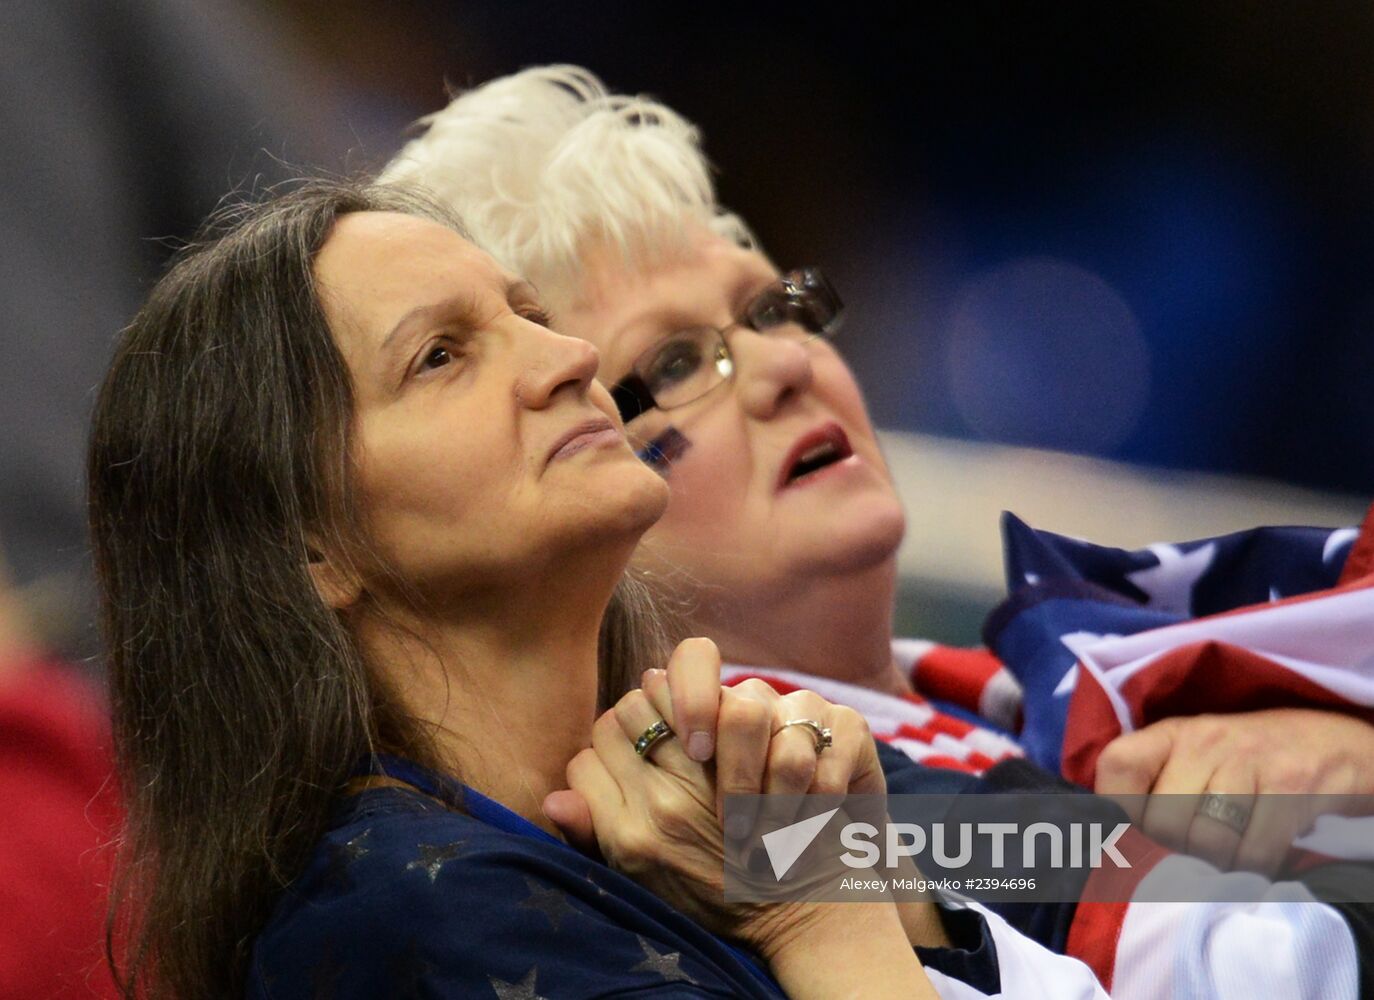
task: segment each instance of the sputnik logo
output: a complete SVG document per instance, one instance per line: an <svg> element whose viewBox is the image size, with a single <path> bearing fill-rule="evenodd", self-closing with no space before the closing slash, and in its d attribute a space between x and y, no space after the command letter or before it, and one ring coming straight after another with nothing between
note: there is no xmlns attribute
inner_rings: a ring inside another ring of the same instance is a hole
<svg viewBox="0 0 1374 1000"><path fill-rule="evenodd" d="M763 835L762 840L776 879L780 882L800 856L815 839L833 816L839 811L839 807Z"/></svg>

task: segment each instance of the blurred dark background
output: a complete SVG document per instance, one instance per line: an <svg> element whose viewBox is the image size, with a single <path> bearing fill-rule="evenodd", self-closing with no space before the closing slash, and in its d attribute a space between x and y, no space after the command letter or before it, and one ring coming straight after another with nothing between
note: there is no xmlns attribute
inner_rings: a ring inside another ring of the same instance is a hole
<svg viewBox="0 0 1374 1000"><path fill-rule="evenodd" d="M145 0L17 0L0 10L0 179L0 298L4 319L0 398L0 541L19 582L81 579L80 459L85 413L117 328L131 315L169 250L231 189L253 190L309 167L347 172L379 165L398 148L408 123L444 102L445 92L544 61L583 63L618 90L655 94L701 125L725 203L745 215L779 264L824 264L852 306L844 342L881 426L1071 451L1161 467L1248 473L1331 490L1374 494L1374 283L1374 7L1362 2L1286 5L1203 0L1165 5L946 3L883 16L861 4L834 7L822 18L800 5L485 2L260 0L218 4Z"/></svg>

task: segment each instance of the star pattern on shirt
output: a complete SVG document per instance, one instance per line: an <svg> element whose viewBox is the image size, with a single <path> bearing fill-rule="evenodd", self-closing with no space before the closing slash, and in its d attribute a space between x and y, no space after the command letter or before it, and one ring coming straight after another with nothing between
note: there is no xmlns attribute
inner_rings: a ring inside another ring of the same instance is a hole
<svg viewBox="0 0 1374 1000"><path fill-rule="evenodd" d="M1127 573L1127 580L1147 595L1147 604L1151 609L1187 614L1191 614L1193 590L1198 581L1211 567L1218 548L1216 542L1209 542L1187 553L1173 544L1157 544L1149 546L1149 550L1160 561L1156 566Z"/></svg>
<svg viewBox="0 0 1374 1000"><path fill-rule="evenodd" d="M680 968L681 952L658 952L648 940L640 934L636 936L646 956L644 960L629 971L636 972L652 972L662 977L664 981L684 981L695 985L699 983Z"/></svg>
<svg viewBox="0 0 1374 1000"><path fill-rule="evenodd" d="M601 886L595 879L590 871L585 876L585 881L589 883L596 891L599 897L603 897L609 895L608 891Z"/></svg>
<svg viewBox="0 0 1374 1000"><path fill-rule="evenodd" d="M518 983L510 983L492 976L488 976L489 983L499 1000L546 1000L536 990L538 967L534 966Z"/></svg>
<svg viewBox="0 0 1374 1000"><path fill-rule="evenodd" d="M370 853L371 849L366 843L372 832L370 828L341 845L332 845L324 876L326 883L342 890L350 888L352 884L351 869L360 859Z"/></svg>
<svg viewBox="0 0 1374 1000"><path fill-rule="evenodd" d="M555 931L560 929L561 921L565 916L575 912L562 891L556 888L545 886L526 875L524 879L530 895L518 904L520 908L533 910L543 914L549 919Z"/></svg>
<svg viewBox="0 0 1374 1000"><path fill-rule="evenodd" d="M462 853L466 840L458 840L443 845L423 844L416 845L420 856L404 865L406 871L417 869L424 871L433 885L446 864L455 859Z"/></svg>

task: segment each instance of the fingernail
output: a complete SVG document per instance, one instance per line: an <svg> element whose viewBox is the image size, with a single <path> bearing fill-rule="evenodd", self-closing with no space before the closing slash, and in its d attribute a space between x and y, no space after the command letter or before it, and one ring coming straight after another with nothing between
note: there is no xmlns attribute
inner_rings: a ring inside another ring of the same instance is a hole
<svg viewBox="0 0 1374 1000"><path fill-rule="evenodd" d="M690 758L699 762L705 762L711 758L714 747L713 737L707 732L701 731L691 733L687 742L687 751Z"/></svg>

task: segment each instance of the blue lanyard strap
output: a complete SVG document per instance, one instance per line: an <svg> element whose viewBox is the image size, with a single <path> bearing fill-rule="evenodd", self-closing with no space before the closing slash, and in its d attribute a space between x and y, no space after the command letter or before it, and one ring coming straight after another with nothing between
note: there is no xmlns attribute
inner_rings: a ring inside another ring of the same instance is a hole
<svg viewBox="0 0 1374 1000"><path fill-rule="evenodd" d="M506 832L532 837L572 850L567 844L500 803L446 776L438 774L411 761L389 754L378 753L364 759L354 771L356 776L371 775L390 777L411 785L425 794L466 812L474 818Z"/></svg>

